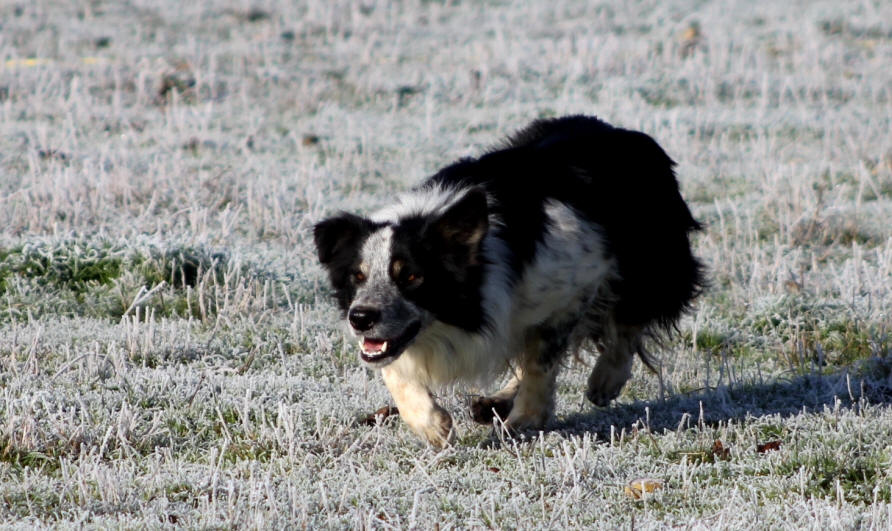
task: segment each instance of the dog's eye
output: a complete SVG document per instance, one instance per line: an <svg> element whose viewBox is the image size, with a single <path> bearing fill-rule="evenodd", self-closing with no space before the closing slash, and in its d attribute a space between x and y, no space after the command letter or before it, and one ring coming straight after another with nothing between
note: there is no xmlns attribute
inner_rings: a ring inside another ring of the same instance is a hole
<svg viewBox="0 0 892 531"><path fill-rule="evenodd" d="M405 278L405 283L408 284L419 284L423 281L423 277L420 275L413 273L409 273Z"/></svg>
<svg viewBox="0 0 892 531"><path fill-rule="evenodd" d="M355 282L360 283L365 281L366 277L362 272L358 271L353 274L353 275Z"/></svg>

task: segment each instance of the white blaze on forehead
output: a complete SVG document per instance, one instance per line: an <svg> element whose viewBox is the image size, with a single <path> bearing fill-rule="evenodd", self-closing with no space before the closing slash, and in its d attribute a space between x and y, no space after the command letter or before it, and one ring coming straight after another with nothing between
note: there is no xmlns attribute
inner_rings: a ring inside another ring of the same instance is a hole
<svg viewBox="0 0 892 531"><path fill-rule="evenodd" d="M370 281L382 278L389 278L388 273L392 250L393 228L389 226L385 226L370 235L365 242L361 250L361 259L364 272Z"/></svg>
<svg viewBox="0 0 892 531"><path fill-rule="evenodd" d="M399 195L395 203L380 210L371 215L372 220L378 222L395 222L402 218L410 216L435 216L440 214L457 201L463 197L467 189L446 188L436 185L406 192Z"/></svg>

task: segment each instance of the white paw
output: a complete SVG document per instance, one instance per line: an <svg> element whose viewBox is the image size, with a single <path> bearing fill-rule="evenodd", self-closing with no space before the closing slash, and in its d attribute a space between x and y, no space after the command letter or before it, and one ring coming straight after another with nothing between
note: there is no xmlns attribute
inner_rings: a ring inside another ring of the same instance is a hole
<svg viewBox="0 0 892 531"><path fill-rule="evenodd" d="M423 424L413 425L409 426L430 444L435 447L440 448L448 446L454 439L453 421L450 415L446 411L441 408L433 409L431 414Z"/></svg>

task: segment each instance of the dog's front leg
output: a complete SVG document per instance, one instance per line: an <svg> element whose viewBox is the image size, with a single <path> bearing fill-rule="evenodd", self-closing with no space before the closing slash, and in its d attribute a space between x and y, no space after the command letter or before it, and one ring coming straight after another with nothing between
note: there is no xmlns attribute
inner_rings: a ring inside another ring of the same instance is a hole
<svg viewBox="0 0 892 531"><path fill-rule="evenodd" d="M520 361L521 367L520 380L510 413L505 424L514 430L535 429L543 427L553 413L556 378L560 368L560 357L566 345L565 336L556 334L549 330L531 330L526 337L524 353Z"/></svg>
<svg viewBox="0 0 892 531"><path fill-rule="evenodd" d="M399 410L400 415L409 426L432 445L438 447L443 447L450 443L453 437L452 419L448 412L438 405L434 400L428 388L417 381L406 378L398 369L389 366L382 369L383 378Z"/></svg>

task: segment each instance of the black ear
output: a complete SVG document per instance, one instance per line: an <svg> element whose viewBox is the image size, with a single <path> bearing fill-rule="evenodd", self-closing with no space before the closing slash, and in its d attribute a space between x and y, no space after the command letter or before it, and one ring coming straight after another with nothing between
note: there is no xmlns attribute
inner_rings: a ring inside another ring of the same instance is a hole
<svg viewBox="0 0 892 531"><path fill-rule="evenodd" d="M348 213L343 213L337 216L323 220L314 226L314 238L319 260L324 265L328 266L340 255L353 247L372 231L373 223L368 219Z"/></svg>
<svg viewBox="0 0 892 531"><path fill-rule="evenodd" d="M483 187L473 187L464 196L449 207L434 223L433 228L441 239L449 244L464 247L471 251L472 255L476 253L480 243L488 229L488 208L486 195Z"/></svg>

